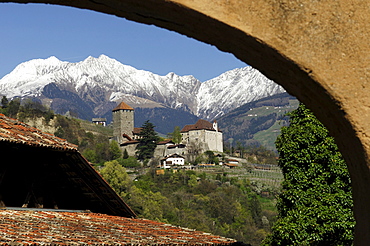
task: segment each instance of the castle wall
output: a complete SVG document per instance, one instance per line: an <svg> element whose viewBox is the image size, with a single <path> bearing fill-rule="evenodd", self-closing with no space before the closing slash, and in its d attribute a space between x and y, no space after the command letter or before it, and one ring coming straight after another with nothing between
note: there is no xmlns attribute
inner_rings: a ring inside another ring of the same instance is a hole
<svg viewBox="0 0 370 246"><path fill-rule="evenodd" d="M130 144L122 146L120 146L120 148L123 154L124 150L126 150L129 156L135 156L136 150L136 146L137 148L138 143L133 143L135 144Z"/></svg>
<svg viewBox="0 0 370 246"><path fill-rule="evenodd" d="M222 132L205 130L204 129L202 130L192 130L187 132L181 133L182 135L182 142L188 145L190 142L194 142L200 144L198 145L202 148L202 152L209 150L214 151L223 152L223 145Z"/></svg>
<svg viewBox="0 0 370 246"><path fill-rule="evenodd" d="M204 138L204 142L207 143L209 150L214 151L223 152L223 147L222 134L221 132L213 131L206 131L205 134Z"/></svg>

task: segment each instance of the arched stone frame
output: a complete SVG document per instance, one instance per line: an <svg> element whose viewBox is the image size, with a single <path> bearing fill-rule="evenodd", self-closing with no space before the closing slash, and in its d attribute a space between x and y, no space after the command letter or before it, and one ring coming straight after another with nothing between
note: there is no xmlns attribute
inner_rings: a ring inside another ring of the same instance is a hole
<svg viewBox="0 0 370 246"><path fill-rule="evenodd" d="M220 50L233 53L236 57L257 68L268 77L281 85L291 94L307 105L326 126L334 137L346 160L351 175L355 205L356 227L356 245L366 244L370 239L370 160L369 156L370 152L370 98L367 94L370 84L369 80L370 68L370 4L368 0L339 0L323 1L301 0L297 1L283 0L217 0L89 0L74 1L68 0L21 1L17 3L35 2L56 4L88 9L119 16L138 22L155 25L178 32L216 46Z"/></svg>

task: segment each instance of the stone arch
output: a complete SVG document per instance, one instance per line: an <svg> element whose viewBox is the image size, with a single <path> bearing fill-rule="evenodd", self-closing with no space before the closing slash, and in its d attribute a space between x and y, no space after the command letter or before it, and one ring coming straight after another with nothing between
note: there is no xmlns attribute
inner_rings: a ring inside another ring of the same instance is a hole
<svg viewBox="0 0 370 246"><path fill-rule="evenodd" d="M370 143L370 97L366 96L370 85L369 79L370 69L370 45L368 41L370 37L370 3L366 0L337 0L323 1L301 0L297 1L281 0L269 0L263 1L241 0L148 0L144 1L130 0L83 0L79 1L59 0L12 0L19 3L35 2L56 4L88 9L114 15L138 22L156 25L197 39L216 46L220 50L233 53L236 57L257 68L268 77L283 86L286 90L308 106L327 127L336 140L346 160L351 175L355 205L356 229L356 246L370 241L370 171Z"/></svg>

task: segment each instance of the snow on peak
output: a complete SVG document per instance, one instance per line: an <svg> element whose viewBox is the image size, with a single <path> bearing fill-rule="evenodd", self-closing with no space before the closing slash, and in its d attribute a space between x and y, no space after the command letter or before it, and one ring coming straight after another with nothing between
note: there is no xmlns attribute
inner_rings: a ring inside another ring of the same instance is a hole
<svg viewBox="0 0 370 246"><path fill-rule="evenodd" d="M101 104L113 101L118 102L130 95L153 101L172 108L180 108L193 113L202 118L210 120L248 102L284 91L281 87L269 80L256 70L251 67L247 67L228 71L215 78L202 83L191 75L181 76L171 72L164 76L157 75L150 72L133 68L105 55L101 55L97 58L90 56L80 62L74 63L64 62L53 56L46 59L37 59L22 63L11 72L0 80L0 94L5 95L10 98L17 96L22 97L42 95L44 86L54 82L58 87L66 89L77 94L84 100Z"/></svg>
<svg viewBox="0 0 370 246"><path fill-rule="evenodd" d="M267 78L257 70L249 66L235 69L226 72L217 77L202 83L199 92L196 115L202 115L207 119L213 119L222 115L246 103L279 93L286 92L283 88Z"/></svg>
<svg viewBox="0 0 370 246"><path fill-rule="evenodd" d="M50 57L44 60L40 59L41 61L45 61L46 64L47 62L50 66L50 64L54 64L56 65L60 63L61 62L58 58L54 56L50 56Z"/></svg>

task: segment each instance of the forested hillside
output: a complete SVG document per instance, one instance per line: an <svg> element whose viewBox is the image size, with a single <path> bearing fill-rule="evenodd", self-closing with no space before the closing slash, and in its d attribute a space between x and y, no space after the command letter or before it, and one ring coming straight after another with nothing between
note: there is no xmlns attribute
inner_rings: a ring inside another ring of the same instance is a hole
<svg viewBox="0 0 370 246"><path fill-rule="evenodd" d="M180 170L176 172L169 170L161 175L156 175L155 169L151 169L146 173L138 176L132 181L123 167L114 161L105 164L101 171L102 176L112 184L114 188L140 217L164 222L233 238L252 245L259 245L270 230L270 225L274 222L276 214L275 201L276 190L266 187L262 188L256 183L252 183L246 178L241 176L237 177L223 169L215 173L206 173L199 170Z"/></svg>

